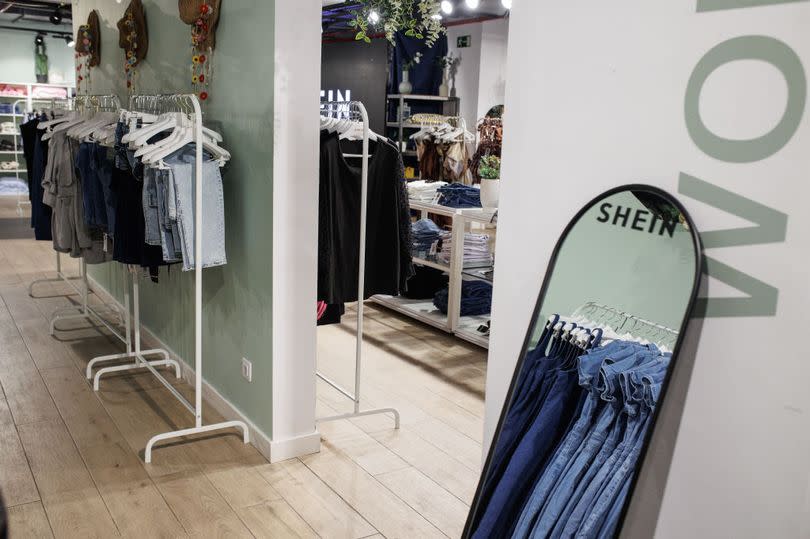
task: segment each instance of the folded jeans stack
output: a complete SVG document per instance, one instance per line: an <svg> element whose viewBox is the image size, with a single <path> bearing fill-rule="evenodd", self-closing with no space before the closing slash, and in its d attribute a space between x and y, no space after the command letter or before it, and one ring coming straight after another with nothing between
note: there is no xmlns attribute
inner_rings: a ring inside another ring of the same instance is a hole
<svg viewBox="0 0 810 539"><path fill-rule="evenodd" d="M443 232L431 219L422 219L412 224L412 230L413 256L424 258L437 254L437 245L442 236Z"/></svg>
<svg viewBox="0 0 810 539"><path fill-rule="evenodd" d="M441 196L438 203L441 205L454 208L478 208L482 207L480 196L480 189L458 183L453 183L437 189Z"/></svg>
<svg viewBox="0 0 810 539"><path fill-rule="evenodd" d="M492 285L486 282L474 280L476 281L463 281L461 292L461 305L460 316L480 316L489 314L491 311L492 297ZM434 298L434 305L444 314L448 314L449 296L449 290L446 288L437 293Z"/></svg>

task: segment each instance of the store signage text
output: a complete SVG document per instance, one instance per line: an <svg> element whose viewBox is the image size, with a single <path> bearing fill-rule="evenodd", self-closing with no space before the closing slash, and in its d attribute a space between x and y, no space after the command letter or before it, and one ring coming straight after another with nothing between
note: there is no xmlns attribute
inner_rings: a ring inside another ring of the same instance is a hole
<svg viewBox="0 0 810 539"><path fill-rule="evenodd" d="M694 143L706 155L724 162L738 164L759 162L776 154L790 142L800 125L806 104L807 84L804 68L799 57L789 45L772 37L760 35L746 35L725 40L708 51L695 66L687 85L684 111L687 130ZM699 102L701 90L708 77L721 66L737 60L757 60L766 62L781 72L787 84L788 92L787 105L780 121L767 133L754 139L729 139L718 136L707 128L700 115ZM703 179L681 172L679 180L679 193L750 221L757 226L702 232L701 238L706 249L785 242L788 218L785 213L717 186ZM706 274L745 293L749 297L731 298L699 298L696 315L705 317L758 316L774 316L777 311L779 289L706 255L704 269ZM776 5L809 0L697 0L697 13L714 11Z"/></svg>
<svg viewBox="0 0 810 539"><path fill-rule="evenodd" d="M638 208L624 207L606 202L600 205L600 215L596 220L601 223L605 223L625 228L629 228L636 231L663 236L666 234L672 238L679 222L670 220L666 221L653 214L649 211Z"/></svg>

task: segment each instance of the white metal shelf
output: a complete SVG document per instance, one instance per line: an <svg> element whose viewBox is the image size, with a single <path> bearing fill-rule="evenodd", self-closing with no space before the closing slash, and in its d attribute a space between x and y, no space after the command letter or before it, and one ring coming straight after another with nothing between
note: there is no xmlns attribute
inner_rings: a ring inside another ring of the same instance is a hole
<svg viewBox="0 0 810 539"><path fill-rule="evenodd" d="M5 155L16 155L24 153L25 152L19 151L0 151L0 154Z"/></svg>

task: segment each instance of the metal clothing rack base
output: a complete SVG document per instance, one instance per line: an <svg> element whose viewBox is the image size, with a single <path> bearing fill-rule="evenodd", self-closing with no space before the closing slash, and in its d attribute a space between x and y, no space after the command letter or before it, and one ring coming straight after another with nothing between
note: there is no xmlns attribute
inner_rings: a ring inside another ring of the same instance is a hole
<svg viewBox="0 0 810 539"><path fill-rule="evenodd" d="M116 306L105 304L98 309L89 305L88 299L90 290L88 281L86 264L80 258L80 276L67 276L62 272L60 252L56 252L57 277L36 280L29 283L28 292L30 297L35 298L34 291L34 286L38 284L51 283L65 283L71 287L75 293L81 297L81 305L68 306L57 309L52 313L49 326L49 334L54 336L56 328L56 323L61 320L74 319L88 319L103 325L122 342L126 342L126 337L122 334L101 316L101 312L113 312L118 315L120 321L124 321L120 311ZM81 279L84 287L79 288L72 282Z"/></svg>
<svg viewBox="0 0 810 539"><path fill-rule="evenodd" d="M394 408L382 408L366 410L361 410L361 375L363 344L364 303L363 299L365 285L366 234L368 195L369 147L370 131L368 113L361 101L350 102L331 102L321 103L321 114L328 116L333 114L337 117L362 122L363 129L362 154L344 154L345 157L362 158L361 172L360 235L357 317L354 391L349 391L320 372L316 372L316 376L345 396L353 401L353 412L325 417L316 419L316 423L341 420L380 414L392 414L396 430L400 428L400 413Z"/></svg>
<svg viewBox="0 0 810 539"><path fill-rule="evenodd" d="M134 327L135 337L134 350L129 343L127 353L118 355L95 358L88 367L88 379L92 374L91 367L102 362L120 359L134 359L135 363L103 368L96 373L94 381L94 389L98 391L100 377L107 373L146 369L194 416L196 424L192 427L154 435L146 444L144 456L145 463L151 463L153 449L156 443L171 439L232 428L241 429L244 444L249 443L249 430L246 422L235 420L203 425L202 404L202 298L202 211L203 137L202 114L200 103L196 95L151 96L155 99L164 99L168 105L178 105L184 100L192 106L194 118L195 164L195 234L195 320L195 397L193 405L155 368L159 366L174 366L177 378L181 377L180 364L170 358L167 351L161 349L140 351L140 326L139 295L137 275L133 279L134 311ZM144 356L159 355L162 359L147 362ZM129 302L128 291L124 302Z"/></svg>
<svg viewBox="0 0 810 539"><path fill-rule="evenodd" d="M127 351L123 353L96 357L89 362L86 368L86 376L88 380L93 378L93 387L95 391L99 391L100 383L100 378L106 374L160 366L174 367L176 378L181 378L181 368L179 363L170 357L169 351L162 349L141 350L140 324L139 287L137 272L131 267L127 273L131 278L131 283L134 299L134 315L130 325L130 308L129 281L125 294L126 326L126 339ZM100 368L93 377L93 368L99 364L114 361L119 361L125 359L134 359L134 363L128 364L111 366ZM156 355L163 356L160 360L146 361L146 357ZM134 333L134 345L131 337L131 326Z"/></svg>

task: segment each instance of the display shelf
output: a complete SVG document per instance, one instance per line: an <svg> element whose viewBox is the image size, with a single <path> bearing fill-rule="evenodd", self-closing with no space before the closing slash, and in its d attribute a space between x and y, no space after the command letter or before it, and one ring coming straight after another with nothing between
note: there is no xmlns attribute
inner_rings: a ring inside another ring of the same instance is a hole
<svg viewBox="0 0 810 539"><path fill-rule="evenodd" d="M422 212L424 215L431 214L445 215L451 219L451 249L449 255L449 264L441 262L433 257L424 258L415 256L413 260L414 264L433 268L448 274L448 314L444 315L428 300L410 300L402 297L382 296L373 296L372 301L415 319L456 335L462 339L487 349L489 340L487 336L482 335L476 329L488 320L490 316L478 317L460 317L463 279L476 278L492 283L491 279L482 274L486 271L492 269L492 263L465 267L463 256L463 249L455 249L456 245L463 245L465 234L473 222L484 223L495 229L497 224L491 222L494 211L482 210L478 208L468 209L454 209L435 204L410 201L411 210Z"/></svg>
<svg viewBox="0 0 810 539"><path fill-rule="evenodd" d="M462 272L463 276L476 280L484 281L492 284L494 274L488 272L493 271L493 266L485 266L487 267L471 268L465 268Z"/></svg>
<svg viewBox="0 0 810 539"><path fill-rule="evenodd" d="M450 265L444 264L436 260L431 260L415 256L411 258L415 264L425 266L441 271L450 273L451 269Z"/></svg>
<svg viewBox="0 0 810 539"><path fill-rule="evenodd" d="M0 155L16 155L24 153L23 151L0 151ZM8 135L15 136L19 136L18 134L16 135L10 134Z"/></svg>
<svg viewBox="0 0 810 539"><path fill-rule="evenodd" d="M26 173L29 171L26 169L16 169L4 170L0 169L0 176L3 176L3 174L8 173Z"/></svg>
<svg viewBox="0 0 810 539"><path fill-rule="evenodd" d="M0 113L0 117L12 117L14 118L21 117L25 116L23 114L5 113Z"/></svg>
<svg viewBox="0 0 810 539"><path fill-rule="evenodd" d="M485 335L478 331L479 327L489 321L491 317L488 315L484 316L470 316L460 317L459 324L455 331L455 333L458 337L481 347L488 348L489 344L489 336Z"/></svg>
<svg viewBox="0 0 810 539"><path fill-rule="evenodd" d="M420 101L431 101L444 102L457 101L461 98L455 97L447 97L430 95L414 94L387 94L388 99L396 99Z"/></svg>
<svg viewBox="0 0 810 539"><path fill-rule="evenodd" d="M14 133L0 132L0 135L11 136L21 136L21 133L17 132Z"/></svg>
<svg viewBox="0 0 810 539"><path fill-rule="evenodd" d="M409 200L411 210L422 212L424 214L432 214L448 216L463 215L466 220L486 224L492 224L494 227L493 219L497 210L493 209L475 208L453 208L433 203L420 202Z"/></svg>
<svg viewBox="0 0 810 539"><path fill-rule="evenodd" d="M374 302L445 331L451 332L449 317L438 310L433 304L431 300L417 300L399 297L384 295L377 295L370 298Z"/></svg>

